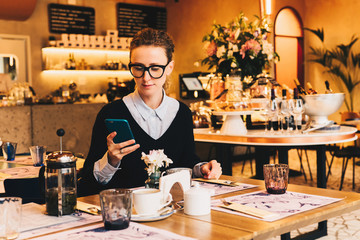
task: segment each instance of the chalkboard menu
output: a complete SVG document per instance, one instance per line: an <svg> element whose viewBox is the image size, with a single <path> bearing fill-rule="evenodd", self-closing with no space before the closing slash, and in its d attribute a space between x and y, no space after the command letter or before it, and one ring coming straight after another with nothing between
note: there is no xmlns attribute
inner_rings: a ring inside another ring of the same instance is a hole
<svg viewBox="0 0 360 240"><path fill-rule="evenodd" d="M149 27L156 29L165 30L166 32L166 26L167 16L166 9L161 7L157 7L138 5L121 3L117 3L117 28L119 33L119 37L132 37L135 33L144 28Z"/></svg>
<svg viewBox="0 0 360 240"><path fill-rule="evenodd" d="M88 7L83 7L71 5L53 4L48 4L49 29L50 33L64 33L87 34L91 35L95 34L95 12L94 8Z"/></svg>

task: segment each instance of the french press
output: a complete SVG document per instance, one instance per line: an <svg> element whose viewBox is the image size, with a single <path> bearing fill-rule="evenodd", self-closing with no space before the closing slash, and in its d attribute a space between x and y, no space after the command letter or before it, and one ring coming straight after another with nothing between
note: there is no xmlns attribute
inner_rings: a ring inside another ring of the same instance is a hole
<svg viewBox="0 0 360 240"><path fill-rule="evenodd" d="M45 197L47 214L49 215L58 216L67 215L75 212L76 208L77 201L76 176L76 158L71 152L67 151L62 151L62 137L66 132L62 129L57 130L57 134L60 138L60 151L56 151L51 153L46 156L45 167Z"/></svg>

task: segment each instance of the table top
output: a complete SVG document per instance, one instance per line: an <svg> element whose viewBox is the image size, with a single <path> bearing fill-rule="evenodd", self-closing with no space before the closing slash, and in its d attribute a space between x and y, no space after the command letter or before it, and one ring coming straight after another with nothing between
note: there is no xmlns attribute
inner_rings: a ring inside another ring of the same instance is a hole
<svg viewBox="0 0 360 240"><path fill-rule="evenodd" d="M357 129L353 127L345 126L341 126L339 131L315 131L304 134L283 134L275 132L276 133L265 133L264 130L248 130L247 134L243 135L234 136L230 135L225 135L218 133L211 132L210 129L194 129L194 135L195 141L202 142L219 143L236 144L258 146L305 146L329 144L339 143L353 141L357 139L356 133Z"/></svg>
<svg viewBox="0 0 360 240"><path fill-rule="evenodd" d="M184 214L182 211L178 211L170 217L161 221L143 223L143 224L173 232L182 235L199 239L205 239L209 240L216 239L263 239L280 235L296 229L334 217L360 208L360 194L352 192L342 192L333 190L294 185L289 184L288 191L338 198L343 198L340 201L315 209L297 214L272 222L268 222L218 211L212 210L211 214L203 216L192 216ZM238 177L223 176L221 178L244 183L259 185L259 187L236 192L229 193L214 197L215 199L264 190L263 181L250 179L245 179ZM99 199L98 195L79 198L80 201L89 203L99 205Z"/></svg>

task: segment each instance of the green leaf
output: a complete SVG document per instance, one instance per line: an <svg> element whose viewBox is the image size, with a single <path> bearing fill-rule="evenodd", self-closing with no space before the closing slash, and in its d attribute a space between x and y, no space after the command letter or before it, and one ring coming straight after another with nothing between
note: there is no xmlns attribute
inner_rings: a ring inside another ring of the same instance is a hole
<svg viewBox="0 0 360 240"><path fill-rule="evenodd" d="M303 29L311 32L317 36L321 41L322 42L324 42L324 32L323 28L319 29L315 29L305 28Z"/></svg>

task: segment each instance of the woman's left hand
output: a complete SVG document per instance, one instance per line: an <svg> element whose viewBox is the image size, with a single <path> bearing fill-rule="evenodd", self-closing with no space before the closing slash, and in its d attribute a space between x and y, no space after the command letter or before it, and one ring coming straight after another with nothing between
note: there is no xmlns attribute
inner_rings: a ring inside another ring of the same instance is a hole
<svg viewBox="0 0 360 240"><path fill-rule="evenodd" d="M211 161L207 163L202 165L201 168L201 173L202 173L204 178L211 179L218 179L222 174L222 169L220 163L219 163L215 160L211 160Z"/></svg>

